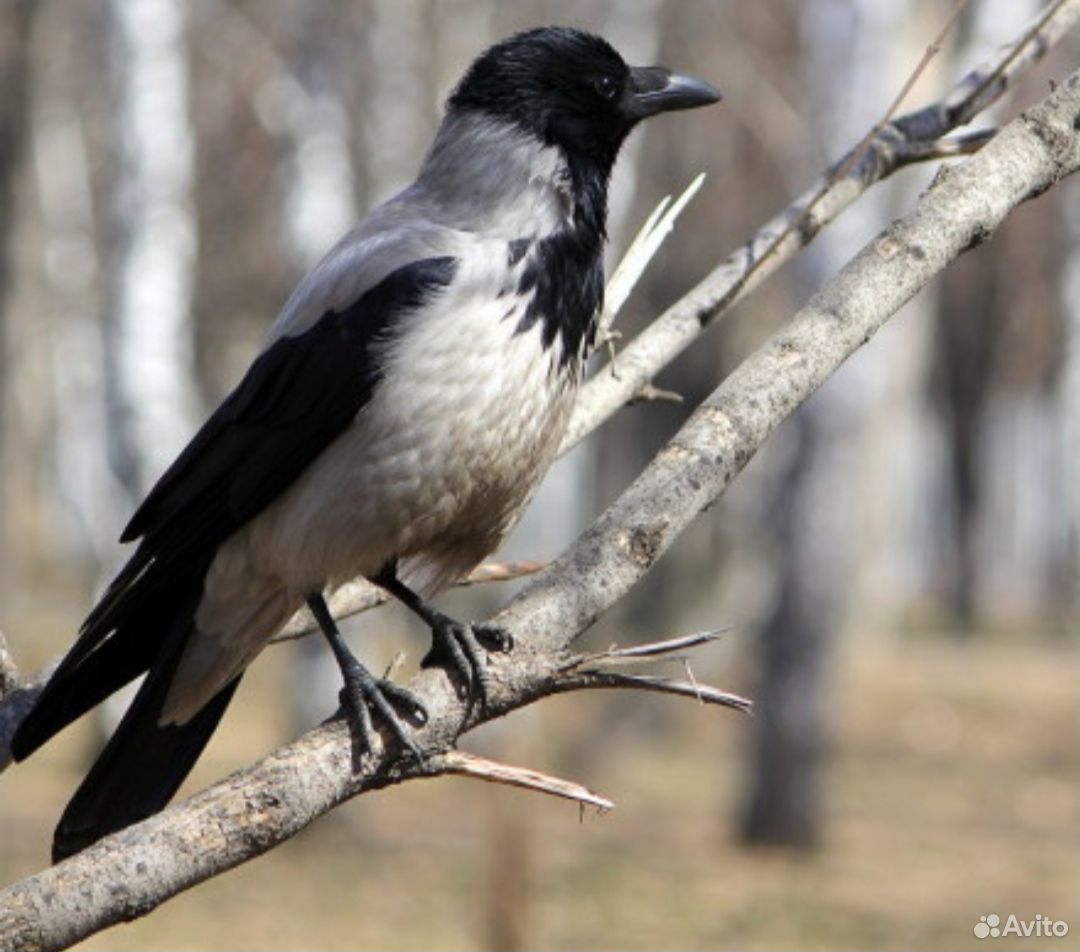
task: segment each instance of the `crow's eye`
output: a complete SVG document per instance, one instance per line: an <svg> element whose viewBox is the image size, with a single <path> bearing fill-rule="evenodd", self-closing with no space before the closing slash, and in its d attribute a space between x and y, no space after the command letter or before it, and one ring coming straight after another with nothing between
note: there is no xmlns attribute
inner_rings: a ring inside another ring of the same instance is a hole
<svg viewBox="0 0 1080 952"><path fill-rule="evenodd" d="M611 76L601 76L594 81L594 87L598 95L602 98L609 101L615 98L618 91L618 84Z"/></svg>

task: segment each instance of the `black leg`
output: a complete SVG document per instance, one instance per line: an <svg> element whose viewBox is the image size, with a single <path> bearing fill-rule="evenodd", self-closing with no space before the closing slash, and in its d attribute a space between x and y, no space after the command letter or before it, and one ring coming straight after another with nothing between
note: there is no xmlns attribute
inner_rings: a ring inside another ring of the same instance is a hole
<svg viewBox="0 0 1080 952"><path fill-rule="evenodd" d="M307 597L307 603L319 626L329 643L343 676L344 684L340 697L342 705L349 715L364 752L371 751L373 731L372 713L377 714L391 729L402 745L421 760L422 754L409 729L401 720L399 712L422 723L427 721L427 713L423 706L411 693L387 680L375 678L350 651L329 611L321 593Z"/></svg>
<svg viewBox="0 0 1080 952"><path fill-rule="evenodd" d="M391 562L370 580L393 595L429 625L433 636L432 648L420 663L423 668L439 665L452 667L461 677L465 696L473 696L474 688L478 690L482 701L486 701L487 691L485 672L486 650L509 651L514 644L508 632L496 626L464 624L453 619L433 607L400 581L397 576L395 563Z"/></svg>

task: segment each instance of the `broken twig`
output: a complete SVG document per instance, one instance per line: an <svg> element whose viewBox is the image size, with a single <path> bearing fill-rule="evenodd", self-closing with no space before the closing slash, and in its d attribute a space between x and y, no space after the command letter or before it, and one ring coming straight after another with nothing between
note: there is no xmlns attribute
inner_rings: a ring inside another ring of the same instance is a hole
<svg viewBox="0 0 1080 952"><path fill-rule="evenodd" d="M450 751L430 759L430 765L433 775L454 774L534 790L594 807L603 812L614 809L615 803L592 792L579 784L526 768L504 764L461 751Z"/></svg>

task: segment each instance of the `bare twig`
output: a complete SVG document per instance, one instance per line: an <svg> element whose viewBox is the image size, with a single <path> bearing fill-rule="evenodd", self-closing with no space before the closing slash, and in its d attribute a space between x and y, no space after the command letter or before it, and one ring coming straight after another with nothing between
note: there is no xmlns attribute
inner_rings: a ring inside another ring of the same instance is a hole
<svg viewBox="0 0 1080 952"><path fill-rule="evenodd" d="M983 129L944 138L929 142L912 141L899 145L895 151L898 164L908 164L963 156L972 154L980 149L996 135L997 129Z"/></svg>
<svg viewBox="0 0 1080 952"><path fill-rule="evenodd" d="M557 693L586 689L613 688L643 690L693 698L704 703L718 705L748 713L752 711L753 705L751 701L741 696L699 683L695 680L682 681L657 676L635 675L622 672L591 670L581 670L567 673L556 680L554 686Z"/></svg>
<svg viewBox="0 0 1080 952"><path fill-rule="evenodd" d="M652 691L680 696L692 696L700 702L719 705L750 713L753 706L751 701L738 695L697 682L690 668L688 656L678 653L714 641L730 628L722 628L625 648L610 647L607 651L590 653L571 657L556 669L554 681L555 689L560 692L596 688L620 688ZM687 675L687 682L653 676L633 675L610 668L631 663L654 662L658 660L682 662Z"/></svg>
<svg viewBox="0 0 1080 952"><path fill-rule="evenodd" d="M945 39L953 29L959 17L967 5L968 0L954 0L952 10L934 40L927 46L920 59L883 115L836 170L833 180L841 178L857 165L892 118L935 56L939 54Z"/></svg>
<svg viewBox="0 0 1080 952"><path fill-rule="evenodd" d="M605 290L605 310L598 329L599 339L610 339L612 321L627 300L649 264L665 240L672 233L676 220L703 185L706 176L702 173L695 177L679 197L672 203L671 196L666 196L652 212L634 239L608 281Z"/></svg>
<svg viewBox="0 0 1080 952"><path fill-rule="evenodd" d="M670 196L664 197L649 216L627 249L622 259L607 282L604 297L604 310L600 318L597 331L597 345L608 350L607 372L618 379L615 342L623 335L612 327L615 318L665 239L673 230L675 221L703 184L705 177L702 172L690 184L672 205Z"/></svg>
<svg viewBox="0 0 1080 952"><path fill-rule="evenodd" d="M948 105L957 112L957 125L964 124L995 101L1010 84L1010 80L1026 65L1044 55L1064 32L1072 27L1080 15L1075 0L1052 0L1044 8L1019 40L1003 45L1003 53L995 58L990 69L981 77L968 76L972 81L967 89L955 89L956 94Z"/></svg>
<svg viewBox="0 0 1080 952"><path fill-rule="evenodd" d="M660 402L683 403L683 396L679 393L673 390L661 389L650 383L646 383L632 398L629 402L632 404L647 402Z"/></svg>
<svg viewBox="0 0 1080 952"><path fill-rule="evenodd" d="M449 751L430 760L431 775L454 774L492 782L530 789L558 797L575 801L586 806L592 806L604 812L614 809L614 803L578 784L531 769L504 764L461 751Z"/></svg>
<svg viewBox="0 0 1080 952"><path fill-rule="evenodd" d="M588 665L607 664L621 664L633 660L651 660L670 657L676 652L695 647L717 640L721 634L728 632L731 628L721 628L649 643L620 648L613 646L603 652L596 652L572 657L557 668L560 673L573 671Z"/></svg>

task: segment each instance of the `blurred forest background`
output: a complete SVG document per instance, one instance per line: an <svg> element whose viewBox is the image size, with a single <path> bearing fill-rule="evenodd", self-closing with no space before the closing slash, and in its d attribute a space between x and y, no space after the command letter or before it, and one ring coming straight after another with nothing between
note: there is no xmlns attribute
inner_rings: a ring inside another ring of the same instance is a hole
<svg viewBox="0 0 1080 952"><path fill-rule="evenodd" d="M1080 504L1080 181L1019 209L991 242L957 262L784 426L726 496L589 637L597 647L731 625L721 644L694 661L697 676L756 698L754 719L652 697L577 696L547 702L467 738L463 746L574 778L618 801L603 819L529 794L446 780L361 797L269 856L187 893L141 922L92 938L84 948L971 948L980 914L1067 919L1072 935L1039 946L1075 948L1078 889L1078 525ZM294 282L359 215L412 180L452 85L479 49L514 30L557 21L603 33L633 62L662 62L708 78L726 93L721 107L657 121L629 143L613 180L611 262L658 200L704 170L709 178L619 319L626 336L680 296L876 122L947 15L946 0L521 0L99 0L2 0L0 11L0 624L24 670L46 663L69 644L90 601L124 556L115 539L137 500L242 372ZM933 167L914 168L875 189L656 382L685 400L632 406L557 466L503 557L550 559L622 490L704 394L930 180ZM256 666L191 783L203 785L286 741L334 710L338 675L321 641L272 648ZM102 738L109 711L0 777L0 881L10 882L42 867L56 816ZM974 0L907 104L930 102L1036 14L1034 0ZM356 649L380 669L405 645L414 664L427 635L390 607L351 624ZM1077 64L1080 42L1074 34L985 122L1006 120ZM495 586L446 599L461 615L482 617L508 594Z"/></svg>

